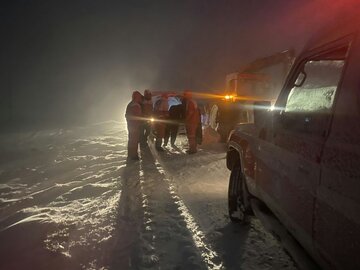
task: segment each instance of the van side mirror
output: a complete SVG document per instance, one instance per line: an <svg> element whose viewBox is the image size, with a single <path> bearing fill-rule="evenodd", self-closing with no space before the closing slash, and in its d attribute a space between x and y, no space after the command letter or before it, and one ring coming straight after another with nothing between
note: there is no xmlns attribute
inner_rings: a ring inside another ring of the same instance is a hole
<svg viewBox="0 0 360 270"><path fill-rule="evenodd" d="M307 75L305 71L303 69L299 74L294 84L295 87L301 87L304 83L307 77Z"/></svg>

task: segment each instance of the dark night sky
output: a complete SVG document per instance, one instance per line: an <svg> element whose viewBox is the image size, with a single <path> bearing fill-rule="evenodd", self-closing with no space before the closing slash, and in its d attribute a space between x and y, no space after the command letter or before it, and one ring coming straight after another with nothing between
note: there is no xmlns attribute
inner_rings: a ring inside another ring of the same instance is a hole
<svg viewBox="0 0 360 270"><path fill-rule="evenodd" d="M351 4L351 0L345 2L320 0L297 1L293 0L242 0L199 0L195 1L147 0L120 1L80 0L59 1L51 0L17 0L2 1L0 11L2 40L0 69L1 87L0 100L2 121L7 118L8 94L11 88L13 113L11 122L25 121L61 124L65 121L94 121L108 119L123 119L123 111L132 91L145 89L174 90L193 89L199 91L211 91L223 87L225 75L236 70L253 59L292 47L299 51L310 34Z"/></svg>

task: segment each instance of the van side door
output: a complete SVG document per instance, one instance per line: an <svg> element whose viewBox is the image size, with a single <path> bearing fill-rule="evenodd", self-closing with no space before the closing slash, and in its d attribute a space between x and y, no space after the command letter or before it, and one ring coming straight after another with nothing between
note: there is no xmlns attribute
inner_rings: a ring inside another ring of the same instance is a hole
<svg viewBox="0 0 360 270"><path fill-rule="evenodd" d="M352 42L351 47L348 53L346 70L341 87L338 92L336 105L332 122L331 131L327 139L322 157L322 167L321 180L317 192L317 198L315 210L314 233L314 238L317 249L325 260L330 264L337 269L360 269L360 148L360 46L358 38Z"/></svg>
<svg viewBox="0 0 360 270"><path fill-rule="evenodd" d="M316 192L320 179L320 160L330 125L336 92L343 70L344 65L343 54L347 51L335 44L331 47L319 48L306 53L298 60L278 100L274 114L274 121L273 142L276 146L273 154L276 171L274 176L276 180L274 192L281 209L279 209L285 224L307 250L313 253L313 218L316 196Z"/></svg>

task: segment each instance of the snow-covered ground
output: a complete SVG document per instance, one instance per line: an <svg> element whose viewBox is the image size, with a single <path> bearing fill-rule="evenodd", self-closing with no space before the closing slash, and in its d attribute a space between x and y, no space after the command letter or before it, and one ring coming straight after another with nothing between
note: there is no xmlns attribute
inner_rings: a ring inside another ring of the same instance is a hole
<svg viewBox="0 0 360 270"><path fill-rule="evenodd" d="M296 269L293 262L272 235L268 234L259 221L254 217L249 225L230 224L227 214L227 189L229 173L225 166L225 150L222 144L203 145L196 155L186 155L186 137L179 136L176 147L169 147L164 153L157 153L152 146L141 149L141 162L126 163L127 133L123 124L108 122L86 127L18 133L4 133L0 135L0 269Z"/></svg>

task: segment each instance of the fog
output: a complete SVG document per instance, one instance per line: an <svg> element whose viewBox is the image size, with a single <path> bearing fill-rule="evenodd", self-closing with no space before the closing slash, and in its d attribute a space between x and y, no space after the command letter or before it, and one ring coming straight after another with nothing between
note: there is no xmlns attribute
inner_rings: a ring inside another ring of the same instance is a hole
<svg viewBox="0 0 360 270"><path fill-rule="evenodd" d="M94 0L54 1L2 1L1 16L2 39L0 68L1 72L0 97L2 129L7 125L49 125L82 124L110 119L123 121L124 110L133 90L142 91L146 89L181 91L187 89L204 92L223 88L226 74L237 70L243 65L257 58L290 48L300 51L309 36L333 19L349 9L354 10L355 1L343 1L339 4L323 0L313 1L290 1L284 0L262 1L217 1L213 0L191 1L100 1Z"/></svg>

